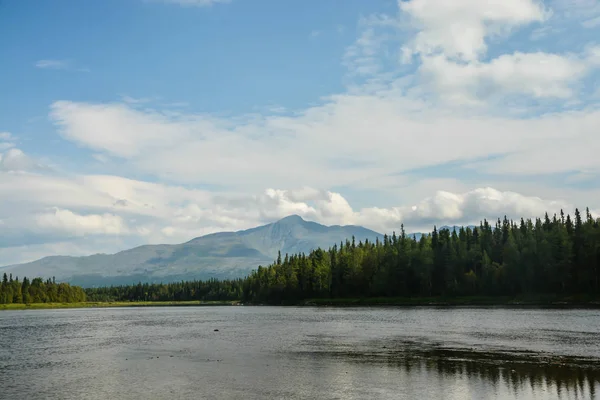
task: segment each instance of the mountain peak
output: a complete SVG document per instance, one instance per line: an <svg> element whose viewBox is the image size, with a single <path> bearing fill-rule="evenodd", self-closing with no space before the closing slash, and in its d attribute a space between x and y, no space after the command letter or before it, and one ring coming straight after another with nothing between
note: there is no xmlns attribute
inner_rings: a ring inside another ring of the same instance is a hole
<svg viewBox="0 0 600 400"><path fill-rule="evenodd" d="M283 218L276 222L277 223L299 223L306 222L301 216L294 214Z"/></svg>

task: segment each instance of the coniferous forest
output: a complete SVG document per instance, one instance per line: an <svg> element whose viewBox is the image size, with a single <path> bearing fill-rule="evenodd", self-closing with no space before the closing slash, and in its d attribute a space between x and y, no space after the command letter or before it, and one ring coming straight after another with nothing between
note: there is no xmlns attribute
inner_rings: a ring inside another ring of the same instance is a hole
<svg viewBox="0 0 600 400"><path fill-rule="evenodd" d="M66 283L58 283L53 279L44 280L40 278L36 278L31 280L25 277L20 282L19 278L13 279L12 274L9 276L4 272L2 281L0 284L0 304L19 304L42 303L65 303L86 302L86 295L83 289L77 286L72 286Z"/></svg>
<svg viewBox="0 0 600 400"><path fill-rule="evenodd" d="M583 217L577 209L573 217L563 214L531 220L497 220L493 225L484 220L479 227L454 230L443 229L418 238L406 236L403 226L399 233L384 237L382 241L360 242L350 239L327 250L317 249L308 254L282 255L271 265L266 267L260 266L244 279L220 281L215 280L181 282L166 284L145 284L85 289L90 301L139 301L236 300L274 304L291 303L313 298L401 297L514 296L529 294L575 295L600 298L600 219L594 219L588 209Z"/></svg>

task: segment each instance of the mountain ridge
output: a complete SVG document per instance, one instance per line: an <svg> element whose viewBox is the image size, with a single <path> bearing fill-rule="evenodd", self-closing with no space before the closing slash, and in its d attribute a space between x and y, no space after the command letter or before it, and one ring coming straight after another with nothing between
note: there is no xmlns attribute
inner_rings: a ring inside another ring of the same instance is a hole
<svg viewBox="0 0 600 400"><path fill-rule="evenodd" d="M1 267L2 271L18 276L31 276L54 277L58 280L85 286L92 286L146 282L170 282L179 280L202 279L229 279L243 277L258 266L271 264L277 257L279 252L285 254L308 253L317 248L328 248L353 237L358 241L383 239L384 235L361 226L353 225L338 225L326 226L312 221L308 221L297 215L291 215L271 223L243 230L210 233L179 244L142 245L111 254L101 253L81 257L60 255L48 256L32 262ZM429 233L411 233L406 236L419 238ZM458 229L460 226L443 226L439 229Z"/></svg>
<svg viewBox="0 0 600 400"><path fill-rule="evenodd" d="M167 282L183 279L206 279L215 278L222 279L242 277L260 265L271 264L276 258L278 253L307 253L319 247L326 248L354 236L358 240L383 238L383 234L358 226L327 226L305 220L297 215L291 215L271 223L244 230L225 232L217 232L194 238L184 243L171 245L164 244L139 246L112 254L97 254L79 257L69 256L48 256L32 262L3 267L2 271L9 272L19 276L55 276L57 280L87 286L108 284L137 283L137 281L158 282Z"/></svg>

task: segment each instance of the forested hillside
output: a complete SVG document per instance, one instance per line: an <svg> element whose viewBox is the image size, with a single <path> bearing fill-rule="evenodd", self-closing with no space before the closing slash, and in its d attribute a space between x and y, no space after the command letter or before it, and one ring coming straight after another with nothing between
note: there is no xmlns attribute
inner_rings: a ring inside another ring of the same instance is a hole
<svg viewBox="0 0 600 400"><path fill-rule="evenodd" d="M91 300L228 300L241 299L245 301L274 303L293 302L309 298L455 296L475 295L498 296L512 296L531 293L565 295L574 294L596 296L600 295L600 219L594 219L588 210L583 218L577 209L573 218L563 214L532 220L497 220L493 227L488 221L483 221L479 227L436 230L418 240L401 232L373 242L348 240L327 250L318 249L310 253L280 257L269 267L260 266L245 279L221 281L199 281L152 285L144 284L86 290Z"/></svg>
<svg viewBox="0 0 600 400"><path fill-rule="evenodd" d="M13 279L12 275L8 276L4 272L2 282L0 285L0 304L19 304L42 303L67 303L82 302L86 301L86 295L82 287L72 286L66 283L56 283L54 279L44 281L40 278L36 278L31 280L25 277L21 281L17 278Z"/></svg>

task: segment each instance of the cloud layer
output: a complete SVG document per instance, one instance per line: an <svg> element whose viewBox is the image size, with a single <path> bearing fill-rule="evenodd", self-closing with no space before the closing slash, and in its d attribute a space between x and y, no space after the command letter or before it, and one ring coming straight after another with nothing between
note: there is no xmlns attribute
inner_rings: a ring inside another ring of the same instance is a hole
<svg viewBox="0 0 600 400"><path fill-rule="evenodd" d="M293 214L326 224L362 225L380 232L397 231L402 223L411 231L429 230L432 225L477 223L483 218L494 219L505 214L512 218L541 216L545 212L572 211L575 205L565 200L551 200L488 188L478 188L460 193L445 191L437 191L415 202L391 207L352 207L349 201L340 193L308 187L293 189L269 189L254 193L221 193L172 185L147 182L106 175L79 175L70 178L22 171L18 172L0 172L0 255L5 254L5 264L34 259L43 248L48 254L59 254L69 242L71 247L78 243L85 248L91 248L96 242L99 251L115 251L146 243L178 243L212 232L246 229ZM21 237L33 243L26 252L22 252L23 244L15 243L14 237Z"/></svg>

